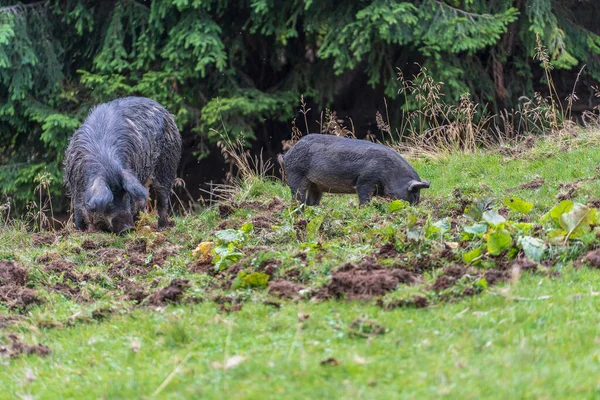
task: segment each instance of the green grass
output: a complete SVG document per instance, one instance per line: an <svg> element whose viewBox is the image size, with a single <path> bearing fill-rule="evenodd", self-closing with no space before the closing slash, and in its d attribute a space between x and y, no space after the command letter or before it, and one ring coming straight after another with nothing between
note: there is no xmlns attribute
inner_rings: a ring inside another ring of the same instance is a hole
<svg viewBox="0 0 600 400"><path fill-rule="evenodd" d="M407 222L413 214L419 222L451 216L459 226L449 231L443 241L460 241L461 219L457 195L470 199L485 196L496 197L495 208L501 207L504 195L515 195L535 204L527 217L509 210L509 220L535 222L557 203L558 185L595 177L600 155L593 145L597 132L585 132L568 141L554 138L508 156L487 152L475 155L453 155L439 161L414 161L420 176L432 182L419 207L390 212L386 201L377 200L359 209L356 196L325 196L322 206L299 211L290 200L289 190L276 181L247 181L238 194L230 215L220 217L217 209L208 209L197 215L176 219L176 227L163 235L142 230L121 239L107 234L60 234L51 244L40 244L40 237L16 228L5 229L0 240L0 260L12 260L29 272L26 286L36 291L41 303L18 308L0 302L0 315L20 318L0 330L0 346L8 344L13 333L26 343L47 345L53 352L47 356L0 357L0 397L71 398L223 398L598 398L600 358L599 312L600 272L576 261L597 245L594 232L565 246L550 243L546 262L558 277L539 267L538 272L524 272L511 283L500 283L468 297L463 288L481 288L468 279L453 286L453 295L430 289L444 268L459 262L464 249L452 250L457 258L444 256L435 237L414 242L404 238ZM403 299L418 294L428 297L429 307L382 309L373 299L361 301L330 300L310 301L311 296L328 287L332 272L347 262L357 263L372 255L392 237L399 256L376 261L381 266L408 268L429 259L431 268L418 274L420 281L413 285L400 285L383 300ZM235 248L244 255L219 275L198 269L191 251L202 241L215 241L217 230L237 229L250 220L256 227ZM306 288L305 297L292 301L278 299L263 288L230 289L231 271L263 272L264 262L276 260L272 279L292 279ZM189 279L189 285L178 304L151 305L148 298L176 278ZM573 194L573 200L585 204L600 197L600 188L596 178L583 181ZM504 271L512 262L508 253L490 258L474 272L492 268ZM74 278L47 268L43 257L69 262ZM140 305L131 299L122 283L125 278L149 295ZM133 241L139 237L148 244L144 262L134 260ZM385 333L373 333L353 325L355 320L371 321L385 328ZM546 182L537 189L508 190L539 176ZM275 195L284 203L274 211L243 202L257 200L266 206ZM122 249L124 255L116 262L101 255L107 249ZM143 271L124 278L114 272L138 265ZM243 308L228 313L220 304L225 297ZM77 290L77 296L53 290L57 282ZM300 220L310 225L304 232L292 229ZM221 368L238 355L239 365ZM478 246L475 238L466 246ZM88 248L91 240L100 248ZM259 230L261 219L269 222Z"/></svg>

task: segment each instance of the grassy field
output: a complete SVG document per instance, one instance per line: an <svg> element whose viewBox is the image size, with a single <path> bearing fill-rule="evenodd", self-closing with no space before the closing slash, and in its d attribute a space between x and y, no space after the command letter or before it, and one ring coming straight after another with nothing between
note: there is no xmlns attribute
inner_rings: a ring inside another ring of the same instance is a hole
<svg viewBox="0 0 600 400"><path fill-rule="evenodd" d="M232 200L185 218L176 218L174 228L160 233L148 228L154 217L148 215L135 232L124 237L66 231L29 234L15 223L0 231L0 398L376 398L595 398L600 396L600 273L594 251L599 242L595 209L600 203L600 186L598 179L600 132L586 131L576 135L552 137L532 144L473 154L456 154L435 160L417 160L413 163L422 178L433 182L417 208L379 198L359 209L357 197L325 195L322 206L302 210L290 200L290 191L277 180L247 179Z"/></svg>

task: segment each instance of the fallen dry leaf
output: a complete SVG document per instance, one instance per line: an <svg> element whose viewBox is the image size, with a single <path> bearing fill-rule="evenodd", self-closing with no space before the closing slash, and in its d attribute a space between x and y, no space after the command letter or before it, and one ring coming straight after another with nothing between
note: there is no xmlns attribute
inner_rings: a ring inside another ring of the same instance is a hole
<svg viewBox="0 0 600 400"><path fill-rule="evenodd" d="M213 362L213 364L212 364L214 368L222 369L226 370L234 367L237 366L246 360L246 357L240 355L236 355L227 359L224 364L222 364L218 362Z"/></svg>
<svg viewBox="0 0 600 400"><path fill-rule="evenodd" d="M197 259L201 262L205 262L209 261L211 257L210 253L214 244L214 242L210 241L208 242L201 242L193 251L193 257Z"/></svg>

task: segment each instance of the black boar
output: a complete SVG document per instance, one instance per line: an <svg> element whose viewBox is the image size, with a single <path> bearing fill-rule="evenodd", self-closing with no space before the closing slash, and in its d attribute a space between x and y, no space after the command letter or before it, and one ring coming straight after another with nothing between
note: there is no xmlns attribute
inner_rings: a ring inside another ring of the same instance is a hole
<svg viewBox="0 0 600 400"><path fill-rule="evenodd" d="M84 122L71 138L65 153L64 183L72 200L75 226L82 231L90 227L120 234L132 229L140 211L145 209L149 193L148 189L151 185L156 195L159 228L164 228L168 222L167 216L170 194L182 152L181 137L173 117L162 105L150 99L141 97L125 97L100 105L92 109Z"/></svg>
<svg viewBox="0 0 600 400"><path fill-rule="evenodd" d="M414 205L419 202L421 189L430 187L430 182L421 180L418 174L403 157L389 147L364 140L351 139L325 134L310 134L301 138L285 155L278 158L294 198L307 205L319 205L323 192L338 193L357 193L361 205L367 203L373 194L407 201Z"/></svg>

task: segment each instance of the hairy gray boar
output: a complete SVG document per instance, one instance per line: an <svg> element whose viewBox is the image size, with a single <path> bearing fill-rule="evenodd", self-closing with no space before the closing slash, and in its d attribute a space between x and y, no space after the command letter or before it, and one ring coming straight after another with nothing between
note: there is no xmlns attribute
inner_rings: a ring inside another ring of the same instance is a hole
<svg viewBox="0 0 600 400"><path fill-rule="evenodd" d="M395 151L386 146L363 140L351 139L325 134L310 134L301 138L285 155L278 158L284 170L288 184L294 197L301 202L310 206L319 204L323 192L336 193L357 193L361 205L367 203L372 195L376 195L405 200L414 205L419 202L421 189L429 188L430 182L422 180L412 166Z"/></svg>
<svg viewBox="0 0 600 400"><path fill-rule="evenodd" d="M132 229L140 211L146 208L150 185L154 190L156 197L159 229L168 225L167 216L170 194L182 152L181 137L173 117L162 105L150 99L141 97L126 97L96 106L72 137L66 150L64 166L64 182L68 194L72 199L75 227L83 231L91 227L120 234Z"/></svg>

